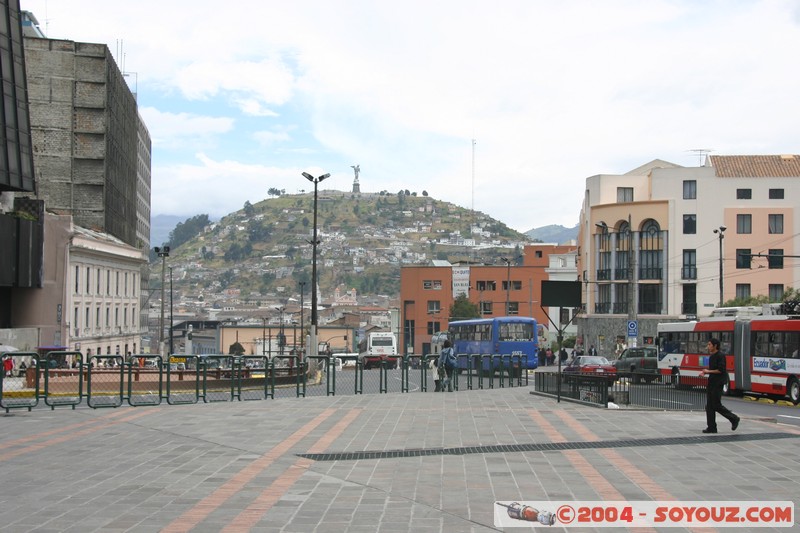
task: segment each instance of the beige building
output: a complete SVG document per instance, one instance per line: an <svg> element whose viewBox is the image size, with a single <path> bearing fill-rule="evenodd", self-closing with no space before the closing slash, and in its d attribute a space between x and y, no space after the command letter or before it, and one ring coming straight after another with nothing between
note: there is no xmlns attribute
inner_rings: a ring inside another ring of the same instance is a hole
<svg viewBox="0 0 800 533"><path fill-rule="evenodd" d="M603 355L608 355L628 340L629 322L635 322L636 343L650 342L655 335L657 323L706 316L722 302L760 295L779 301L787 287L798 287L797 271L790 256L795 255L800 244L795 199L800 191L800 155L769 155L765 156L710 156L700 167L682 167L658 159L622 175L598 175L588 178L580 219L578 273L584 284L585 313L578 322L579 333L587 344L595 344Z"/></svg>
<svg viewBox="0 0 800 533"><path fill-rule="evenodd" d="M128 245L109 235L74 226L71 215L45 215L45 231L52 246L45 247L44 268L44 280L42 289L28 291L24 304L14 309L21 322L40 331L40 344L65 347L69 350L80 351L85 355L140 353L142 331L138 319L141 290L140 267L147 261L143 251Z"/></svg>

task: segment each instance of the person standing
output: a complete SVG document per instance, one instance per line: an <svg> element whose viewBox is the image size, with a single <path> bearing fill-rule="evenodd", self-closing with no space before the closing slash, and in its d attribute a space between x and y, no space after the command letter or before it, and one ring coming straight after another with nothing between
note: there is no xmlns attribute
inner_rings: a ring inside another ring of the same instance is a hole
<svg viewBox="0 0 800 533"><path fill-rule="evenodd" d="M594 345L591 345L588 352L588 355L593 356L598 356L597 351Z"/></svg>
<svg viewBox="0 0 800 533"><path fill-rule="evenodd" d="M717 433L716 413L720 414L731 422L731 428L734 432L739 424L740 418L724 406L721 401L727 372L725 357L720 351L720 341L716 338L712 338L707 342L707 347L709 354L709 359L708 368L701 370L700 376L708 376L706 412L707 420L707 427L701 432L706 433Z"/></svg>
<svg viewBox="0 0 800 533"><path fill-rule="evenodd" d="M441 386L441 390L444 391L446 386L448 392L452 392L452 378L456 364L456 355L449 340L444 340L443 347L438 362L438 369L444 369L445 374L442 380Z"/></svg>

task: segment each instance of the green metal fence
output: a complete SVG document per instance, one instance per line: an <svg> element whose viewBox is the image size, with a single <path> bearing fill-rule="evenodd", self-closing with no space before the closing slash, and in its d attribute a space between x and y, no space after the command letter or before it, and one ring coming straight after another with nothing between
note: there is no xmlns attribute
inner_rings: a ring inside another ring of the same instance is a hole
<svg viewBox="0 0 800 533"><path fill-rule="evenodd" d="M0 408L7 410L36 407L42 402L49 407L75 407L85 402L91 408L118 407L126 403L132 406L154 406L165 402L170 405L255 400L326 395L407 393L432 391L436 356L404 356L396 362L388 359L367 370L358 356L278 356L188 355L174 354L168 358L146 353L124 357L120 355L94 355L86 360L81 352L51 352L39 359L35 353L14 353L14 368L18 370L27 359L24 371L12 376L0 375ZM528 386L528 371L522 371L521 357L509 355L499 356L474 354L458 356L467 359L465 368L453 375L453 391L506 387ZM479 370L494 367L494 372Z"/></svg>

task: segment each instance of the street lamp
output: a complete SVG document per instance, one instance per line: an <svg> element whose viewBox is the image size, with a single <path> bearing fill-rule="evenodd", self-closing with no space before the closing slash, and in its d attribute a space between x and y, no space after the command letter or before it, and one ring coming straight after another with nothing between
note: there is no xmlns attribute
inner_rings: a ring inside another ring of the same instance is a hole
<svg viewBox="0 0 800 533"><path fill-rule="evenodd" d="M299 281L300 289L300 318L301 340L301 350L303 352L305 335L304 330L304 288L307 282L303 281Z"/></svg>
<svg viewBox="0 0 800 533"><path fill-rule="evenodd" d="M322 181L331 176L327 173L315 178L309 173L303 172L301 175L314 184L313 209L313 234L311 243L312 245L312 276L311 329L311 348L313 355L317 355L317 328L318 324L317 309L317 246L319 243L317 236L317 210L318 184Z"/></svg>
<svg viewBox="0 0 800 533"><path fill-rule="evenodd" d="M723 306L724 299L723 292L723 245L724 233L727 228L724 225L712 231L716 234L718 234L719 246L719 307Z"/></svg>
<svg viewBox="0 0 800 533"><path fill-rule="evenodd" d="M279 351L280 355L284 355L284 347L286 343L285 339L284 322L284 312L285 308L280 306L277 310L279 311L279 334L278 338L279 342Z"/></svg>
<svg viewBox="0 0 800 533"><path fill-rule="evenodd" d="M161 291L160 321L159 324L159 353L163 355L164 345L164 327L165 285L166 263L166 259L169 255L170 247L165 245L163 248L157 247L154 248L155 253L162 259Z"/></svg>
<svg viewBox="0 0 800 533"><path fill-rule="evenodd" d="M506 294L505 316L509 315L510 295L510 273L511 259L504 257L499 258L506 263L507 269Z"/></svg>
<svg viewBox="0 0 800 533"><path fill-rule="evenodd" d="M169 266L170 280L170 315L169 338L169 354L174 353L173 336L174 321L173 312L173 267Z"/></svg>

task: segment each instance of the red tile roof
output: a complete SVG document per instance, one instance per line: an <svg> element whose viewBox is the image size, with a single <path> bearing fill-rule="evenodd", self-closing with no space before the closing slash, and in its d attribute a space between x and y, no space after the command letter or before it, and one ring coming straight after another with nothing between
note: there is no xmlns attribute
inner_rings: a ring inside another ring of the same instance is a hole
<svg viewBox="0 0 800 533"><path fill-rule="evenodd" d="M800 177L800 155L759 155L753 156L740 155L736 156L710 156L711 164L715 169L716 177Z"/></svg>

